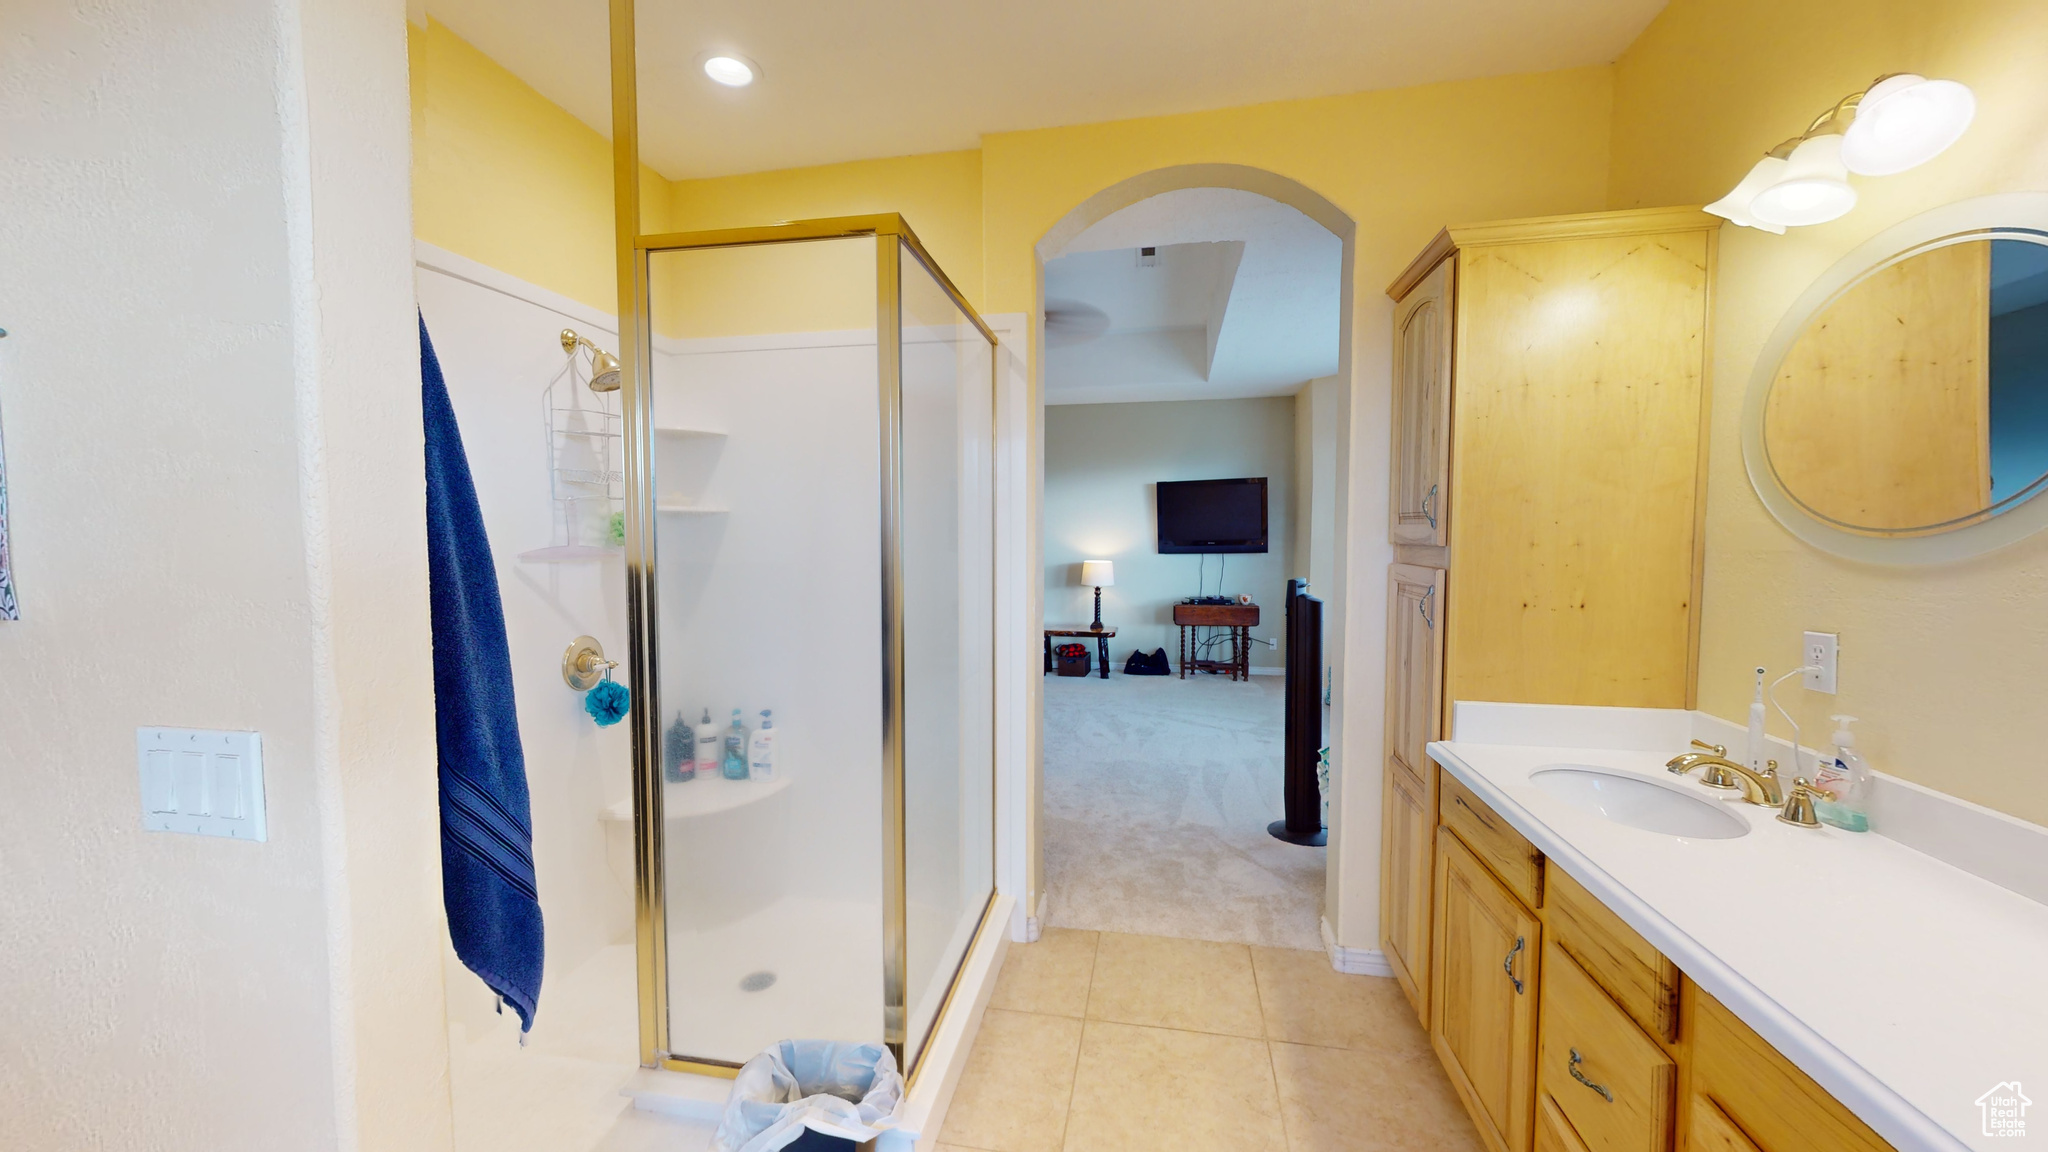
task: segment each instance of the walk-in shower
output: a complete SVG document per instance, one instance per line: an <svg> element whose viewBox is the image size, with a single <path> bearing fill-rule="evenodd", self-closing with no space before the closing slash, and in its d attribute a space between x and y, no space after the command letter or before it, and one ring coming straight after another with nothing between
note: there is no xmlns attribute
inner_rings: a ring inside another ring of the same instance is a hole
<svg viewBox="0 0 2048 1152"><path fill-rule="evenodd" d="M634 262L639 340L627 360L627 556L634 611L635 775L642 1060L699 1072L728 1070L784 1037L888 1042L913 1070L991 903L994 871L993 336L895 215L637 238ZM773 767L687 764L680 753L695 726L756 729L772 710Z"/></svg>

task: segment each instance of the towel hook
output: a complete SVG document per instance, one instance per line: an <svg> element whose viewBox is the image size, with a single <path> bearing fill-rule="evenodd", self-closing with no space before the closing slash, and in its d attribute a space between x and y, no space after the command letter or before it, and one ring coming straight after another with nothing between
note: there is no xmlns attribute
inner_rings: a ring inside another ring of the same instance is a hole
<svg viewBox="0 0 2048 1152"><path fill-rule="evenodd" d="M600 642L587 634L574 639L565 651L562 664L563 677L568 686L579 692L588 691L602 679L609 678L610 670L619 666L616 662L606 659Z"/></svg>

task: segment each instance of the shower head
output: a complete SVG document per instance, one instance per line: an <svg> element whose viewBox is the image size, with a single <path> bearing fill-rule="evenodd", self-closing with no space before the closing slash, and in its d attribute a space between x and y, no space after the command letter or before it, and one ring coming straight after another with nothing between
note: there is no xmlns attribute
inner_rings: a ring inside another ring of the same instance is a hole
<svg viewBox="0 0 2048 1152"><path fill-rule="evenodd" d="M618 391L622 386L620 361L613 355L599 348L589 340L570 329L564 328L559 335L563 350L573 358L579 347L589 349L592 356L592 376L587 386L594 392L605 393Z"/></svg>
<svg viewBox="0 0 2048 1152"><path fill-rule="evenodd" d="M615 356L602 351L593 349L593 375L588 386L592 391L601 393L618 391L621 387L621 364Z"/></svg>

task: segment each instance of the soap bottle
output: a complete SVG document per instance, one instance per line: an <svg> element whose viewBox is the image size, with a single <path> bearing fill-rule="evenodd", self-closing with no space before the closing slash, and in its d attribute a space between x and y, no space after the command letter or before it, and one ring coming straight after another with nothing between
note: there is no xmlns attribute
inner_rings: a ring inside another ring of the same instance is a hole
<svg viewBox="0 0 2048 1152"><path fill-rule="evenodd" d="M663 764L665 779L671 782L684 782L694 779L696 769L695 760L695 732L680 710L676 719L665 735Z"/></svg>
<svg viewBox="0 0 2048 1152"><path fill-rule="evenodd" d="M1854 716L1836 715L1830 718L1838 722L1832 738L1835 746L1833 759L1818 766L1814 786L1828 795L1829 799L1816 801L1816 815L1826 824L1852 832L1869 831L1869 801L1872 784L1870 770L1855 750L1853 734L1848 727L1857 720Z"/></svg>
<svg viewBox="0 0 2048 1152"><path fill-rule="evenodd" d="M696 727L694 733L695 771L708 774L717 771L720 766L720 730L712 720L707 707L703 711L702 719Z"/></svg>
<svg viewBox="0 0 2048 1152"><path fill-rule="evenodd" d="M748 738L748 732L744 725L739 708L733 708L731 722L724 735L723 776L730 780L744 780L748 777L746 753Z"/></svg>
<svg viewBox="0 0 2048 1152"><path fill-rule="evenodd" d="M754 731L749 742L748 766L750 778L758 780L771 780L774 776L773 752L775 735L773 726L771 709L762 709L761 714L762 718L759 728Z"/></svg>

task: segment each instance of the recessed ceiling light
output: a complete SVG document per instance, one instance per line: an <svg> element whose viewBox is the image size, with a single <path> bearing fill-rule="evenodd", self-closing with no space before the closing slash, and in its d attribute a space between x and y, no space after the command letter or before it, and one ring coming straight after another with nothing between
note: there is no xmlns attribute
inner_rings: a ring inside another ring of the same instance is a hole
<svg viewBox="0 0 2048 1152"><path fill-rule="evenodd" d="M703 60L703 70L707 77L720 85L736 88L748 86L757 78L757 71L751 63L742 58L730 55L713 55Z"/></svg>

